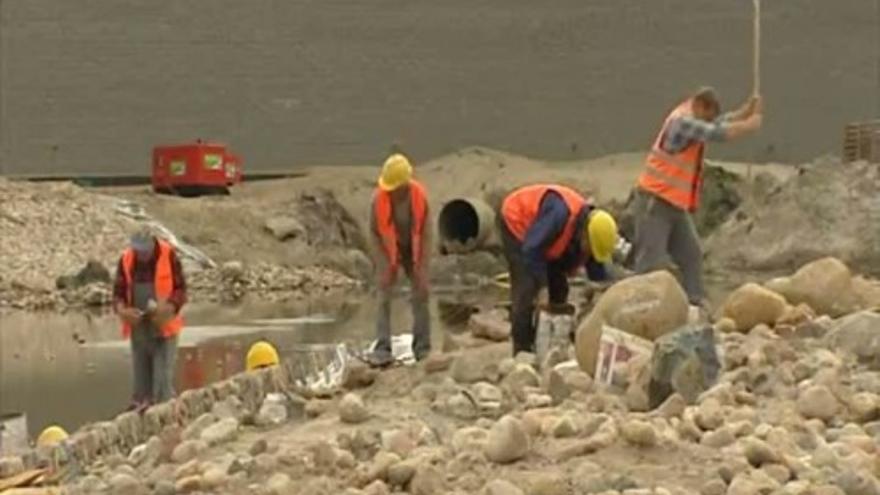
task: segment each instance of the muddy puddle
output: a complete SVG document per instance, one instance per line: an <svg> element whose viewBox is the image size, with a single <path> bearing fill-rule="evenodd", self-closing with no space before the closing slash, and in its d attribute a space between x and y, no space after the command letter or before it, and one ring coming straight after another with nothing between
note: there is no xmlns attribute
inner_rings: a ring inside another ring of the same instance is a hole
<svg viewBox="0 0 880 495"><path fill-rule="evenodd" d="M126 407L129 401L131 376L129 343L119 337L117 319L111 314L54 314L12 312L2 314L0 322L0 417L13 413L26 413L30 435L38 434L46 425L59 424L71 431L85 423L114 417ZM192 304L185 311L187 326L179 341L177 376L178 391L222 379L243 369L245 355L250 344L259 339L267 339L276 344L283 359L301 359L304 344L335 344L343 342L364 347L374 338L376 315L375 297L370 296L333 300L299 301L293 304L251 302L235 306ZM499 298L495 295L438 290L432 301L432 339L436 348L441 347L443 331L455 330L439 320L438 300L461 300L490 304ZM391 307L394 333L403 333L410 329L411 321L408 298L403 294Z"/></svg>

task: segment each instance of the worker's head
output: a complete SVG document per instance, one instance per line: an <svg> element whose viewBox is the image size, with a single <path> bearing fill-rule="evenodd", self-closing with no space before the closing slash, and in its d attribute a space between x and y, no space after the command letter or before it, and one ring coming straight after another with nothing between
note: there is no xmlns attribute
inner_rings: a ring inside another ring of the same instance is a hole
<svg viewBox="0 0 880 495"><path fill-rule="evenodd" d="M277 351L273 345L265 341L258 341L251 346L246 357L246 370L249 371L278 365L280 361Z"/></svg>
<svg viewBox="0 0 880 495"><path fill-rule="evenodd" d="M709 122L714 121L720 114L721 106L716 91L711 87L703 87L698 90L693 97L693 113L696 118Z"/></svg>
<svg viewBox="0 0 880 495"><path fill-rule="evenodd" d="M408 185L412 175L412 167L409 161L403 154L395 153L388 157L383 166L382 171L378 180L378 185L380 189L396 194L402 194L408 190Z"/></svg>
<svg viewBox="0 0 880 495"><path fill-rule="evenodd" d="M600 263L607 263L611 261L613 254L618 242L618 229L615 219L607 212L600 209L593 209L588 216L584 230L583 237L583 248L585 252L591 253L593 259Z"/></svg>
<svg viewBox="0 0 880 495"><path fill-rule="evenodd" d="M37 439L36 443L37 447L52 447L64 441L68 438L68 433L61 427L54 425L43 430Z"/></svg>
<svg viewBox="0 0 880 495"><path fill-rule="evenodd" d="M154 235L150 229L145 227L140 227L130 236L130 246L134 252L137 259L144 260L152 259L156 244L156 240Z"/></svg>

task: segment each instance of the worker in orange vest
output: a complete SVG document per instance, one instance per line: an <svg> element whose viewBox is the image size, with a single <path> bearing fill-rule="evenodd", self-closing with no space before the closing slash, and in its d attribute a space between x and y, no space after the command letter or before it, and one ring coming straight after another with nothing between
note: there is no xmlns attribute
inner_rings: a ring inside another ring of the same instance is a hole
<svg viewBox="0 0 880 495"><path fill-rule="evenodd" d="M174 394L173 384L177 349L177 338L184 324L179 312L187 300L186 283L182 267L173 247L165 241L155 238L149 230L141 229L131 237L129 246L119 260L114 287L114 308L121 321L123 338L130 339L133 365L133 409L142 410L152 404L160 403L171 399Z"/></svg>
<svg viewBox="0 0 880 495"><path fill-rule="evenodd" d="M408 159L401 153L394 153L384 163L373 198L370 213L370 235L378 282L379 299L377 329L377 341L370 360L374 366L387 366L393 362L390 321L391 291L401 266L410 280L412 290L413 336L412 350L416 359L421 360L431 351L430 330L428 265L431 233L427 197L425 187L412 178L412 167Z"/></svg>
<svg viewBox="0 0 880 495"><path fill-rule="evenodd" d="M611 278L607 269L618 242L618 228L612 216L603 210L596 208L577 192L565 186L552 184L537 184L516 189L503 200L498 222L505 255L509 266L511 302L511 330L514 356L520 352L535 352L536 329L534 322L535 305L561 305L567 302L569 290L567 278L583 266L590 281L604 282Z"/></svg>
<svg viewBox="0 0 880 495"><path fill-rule="evenodd" d="M702 277L702 251L699 238L691 214L698 208L703 176L703 159L707 142L730 141L757 131L762 125L762 99L758 96L753 96L737 110L721 115L718 97L712 88L702 88L675 108L667 117L647 157L645 167L638 180L636 202L635 243L635 271L641 274L661 268L667 254L681 271L683 285L691 304L708 311Z"/></svg>

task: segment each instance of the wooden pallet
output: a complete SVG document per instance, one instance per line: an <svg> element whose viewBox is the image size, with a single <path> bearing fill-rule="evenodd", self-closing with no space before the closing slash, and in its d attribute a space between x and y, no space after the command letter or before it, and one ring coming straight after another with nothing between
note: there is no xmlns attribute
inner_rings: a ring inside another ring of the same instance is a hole
<svg viewBox="0 0 880 495"><path fill-rule="evenodd" d="M855 123L851 123L845 126L843 146L843 154L844 162L848 163L861 160L872 162L880 163L880 119L876 120Z"/></svg>

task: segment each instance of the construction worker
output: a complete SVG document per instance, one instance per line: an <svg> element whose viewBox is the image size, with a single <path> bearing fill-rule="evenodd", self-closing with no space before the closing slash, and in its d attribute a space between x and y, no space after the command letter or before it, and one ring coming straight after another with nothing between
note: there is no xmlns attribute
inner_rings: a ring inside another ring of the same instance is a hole
<svg viewBox="0 0 880 495"><path fill-rule="evenodd" d="M384 163L373 198L370 213L370 236L377 277L379 297L376 345L369 361L375 366L388 366L393 360L391 345L390 310L392 291L399 269L402 267L410 281L412 290L413 336L412 350L417 361L426 357L430 350L429 280L428 267L431 234L427 196L424 186L412 178L412 166L404 154L394 153Z"/></svg>
<svg viewBox="0 0 880 495"><path fill-rule="evenodd" d="M646 166L638 180L636 199L635 246L635 272L644 273L661 268L668 254L682 273L682 283L691 303L708 311L702 277L702 251L699 239L691 214L697 209L702 185L703 159L707 142L731 141L756 131L762 126L762 100L755 95L735 111L720 116L720 103L713 88L702 88L675 108L666 119L646 160Z"/></svg>
<svg viewBox="0 0 880 495"><path fill-rule="evenodd" d="M246 370L251 371L278 365L280 361L278 353L273 345L265 341L258 341L251 346L246 357Z"/></svg>
<svg viewBox="0 0 880 495"><path fill-rule="evenodd" d="M536 333L533 317L536 305L562 305L567 302L569 290L567 277L583 266L589 279L593 281L605 281L610 278L606 265L610 262L618 241L618 228L612 216L603 210L596 208L575 191L565 186L550 184L524 186L509 193L503 201L498 221L504 252L509 266L511 299L511 330L514 356L520 352L534 352Z"/></svg>
<svg viewBox="0 0 880 495"><path fill-rule="evenodd" d="M184 324L179 312L187 300L184 273L174 248L166 242L155 238L149 230L141 229L131 236L129 248L125 250L118 264L114 292L114 308L121 320L123 336L131 341L133 372L133 409L142 410L150 405L170 400L174 394L173 385L177 347L177 338Z"/></svg>

